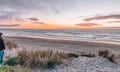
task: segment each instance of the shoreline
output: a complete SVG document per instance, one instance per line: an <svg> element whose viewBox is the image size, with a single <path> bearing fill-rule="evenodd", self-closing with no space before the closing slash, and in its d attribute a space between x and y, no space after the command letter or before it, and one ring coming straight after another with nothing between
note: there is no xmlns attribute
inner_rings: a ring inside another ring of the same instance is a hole
<svg viewBox="0 0 120 72"><path fill-rule="evenodd" d="M108 41L110 42L106 41L100 41L102 40L98 41L93 41L81 40L68 39L62 38L52 38L44 37L32 36L3 36L5 37L9 37L13 38L11 37L20 38L29 38L40 39L49 40L53 40L66 41L79 42L83 42L96 43L109 44L111 44L120 45L120 42L116 42Z"/></svg>
<svg viewBox="0 0 120 72"><path fill-rule="evenodd" d="M116 52L119 52L120 50L120 44L109 43L107 42L108 43L104 42L99 42L91 41L93 42L88 41L84 41L68 40L63 40L51 38L43 38L39 37L41 38L31 37L27 37L23 36L25 37L18 36L20 37L16 36L5 36L5 38L7 38L11 40L16 42L16 43L21 45L21 46L25 48L29 48L34 49L32 48L37 49L48 49L59 50L68 51L77 52L81 51L94 52L98 51L100 49L108 49L112 50Z"/></svg>

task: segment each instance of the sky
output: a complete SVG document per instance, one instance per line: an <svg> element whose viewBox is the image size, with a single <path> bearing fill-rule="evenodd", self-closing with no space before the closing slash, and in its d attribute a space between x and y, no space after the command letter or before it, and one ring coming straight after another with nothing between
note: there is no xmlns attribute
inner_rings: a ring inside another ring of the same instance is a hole
<svg viewBox="0 0 120 72"><path fill-rule="evenodd" d="M30 28L34 29L51 28L87 28L104 27L120 27L120 0L0 0L0 28Z"/></svg>

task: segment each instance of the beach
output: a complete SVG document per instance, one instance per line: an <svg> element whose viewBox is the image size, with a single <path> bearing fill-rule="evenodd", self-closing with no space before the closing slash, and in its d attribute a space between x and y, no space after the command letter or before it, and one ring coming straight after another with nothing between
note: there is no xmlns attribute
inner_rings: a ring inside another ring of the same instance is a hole
<svg viewBox="0 0 120 72"><path fill-rule="evenodd" d="M119 55L120 48L120 44L116 43L118 44L112 43L114 44L110 43L106 42L107 43L103 42L98 42L82 41L68 40L64 40L47 38L43 38L27 37L10 36L7 36L3 38L8 39L11 41L15 42L19 47L23 49L26 48L24 49L40 50L49 50L58 51L62 51L66 53L68 52L69 53L78 53L80 52L93 53L97 54L100 49L107 49L116 54L118 53ZM54 69L47 69L37 68L33 69L33 72L119 72L120 70L120 64L117 64L113 63L106 58L97 56L95 57L83 57L81 56L77 58L73 58L69 60L65 60L64 63L61 64L56 66ZM13 52L12 53L13 55Z"/></svg>
<svg viewBox="0 0 120 72"><path fill-rule="evenodd" d="M108 49L112 50L112 51L117 53L118 52L119 54L120 48L120 44L118 43L114 44L116 43L101 42L97 42L91 41L92 42L88 41L84 41L70 40L55 39L51 38L40 38L30 37L26 37L10 36L9 36L4 37L10 40L13 41L19 45L20 47L30 49L39 50L37 49L41 50L48 49L59 50L69 52L81 52L79 51L90 52L95 53L99 51L97 50L104 49Z"/></svg>
<svg viewBox="0 0 120 72"><path fill-rule="evenodd" d="M120 72L120 0L0 0L0 72Z"/></svg>
<svg viewBox="0 0 120 72"><path fill-rule="evenodd" d="M69 30L42 30L30 30L26 29L21 30L17 29L10 29L8 30L1 30L4 34L3 38L13 43L17 44L17 48L9 49L7 48L5 51L5 58L8 59L12 57L16 57L17 56L19 51L25 49L29 51L27 52L31 52L28 50L37 51L43 51L47 52L46 54L45 55L49 54L48 52L50 51L58 52L62 52L61 54L67 53L67 55L69 54L78 55L78 58L76 58L64 59L62 63L57 65L52 69L46 68L45 69L41 67L32 69L32 72L120 72L120 53L119 55L120 49L120 36L119 29L117 30L96 30L98 31L81 29L75 30L77 29ZM25 57L26 58L31 58L24 61L28 61L31 59L33 59L33 64L34 64L34 60L38 60L36 58L40 59L38 58L40 57L35 57L35 59L33 53L30 53L29 57ZM105 53L104 50L107 50L108 52L107 57L100 56L99 51L100 51L103 50L103 55ZM110 61L109 58L113 59L113 61ZM43 62L41 63L46 63L43 58ZM84 56L80 56L83 52ZM58 61L60 60L62 59L58 59ZM29 62L28 66L30 64ZM91 55L94 54L93 56ZM21 57L24 57L24 55L23 56ZM42 60L41 58L40 61ZM26 54L26 52L24 53ZM32 55L33 57L31 57ZM25 55L26 56L28 55ZM90 56L92 57L89 57ZM32 60L30 61L31 62Z"/></svg>

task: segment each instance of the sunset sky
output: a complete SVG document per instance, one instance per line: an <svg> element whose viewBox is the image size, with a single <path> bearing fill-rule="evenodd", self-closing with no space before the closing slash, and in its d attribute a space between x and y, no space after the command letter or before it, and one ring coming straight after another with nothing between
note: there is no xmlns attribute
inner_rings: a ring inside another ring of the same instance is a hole
<svg viewBox="0 0 120 72"><path fill-rule="evenodd" d="M0 0L0 28L30 28L34 29L49 28L87 28L104 27L120 27L120 0Z"/></svg>

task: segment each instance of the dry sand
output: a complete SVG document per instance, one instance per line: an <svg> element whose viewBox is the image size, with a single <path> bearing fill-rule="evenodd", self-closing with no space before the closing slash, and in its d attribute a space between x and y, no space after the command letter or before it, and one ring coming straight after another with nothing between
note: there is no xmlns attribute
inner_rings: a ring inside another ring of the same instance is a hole
<svg viewBox="0 0 120 72"><path fill-rule="evenodd" d="M45 49L49 49L58 50L74 52L78 52L82 51L87 52L92 52L96 53L99 49L109 49L114 51L112 52L120 52L120 43L116 44L108 43L96 42L80 41L68 40L52 39L40 38L26 37L22 37L8 36L10 37L6 36L8 37L4 37L15 42L21 46L21 47L30 49L30 48L35 50L38 49L42 49L40 50Z"/></svg>

